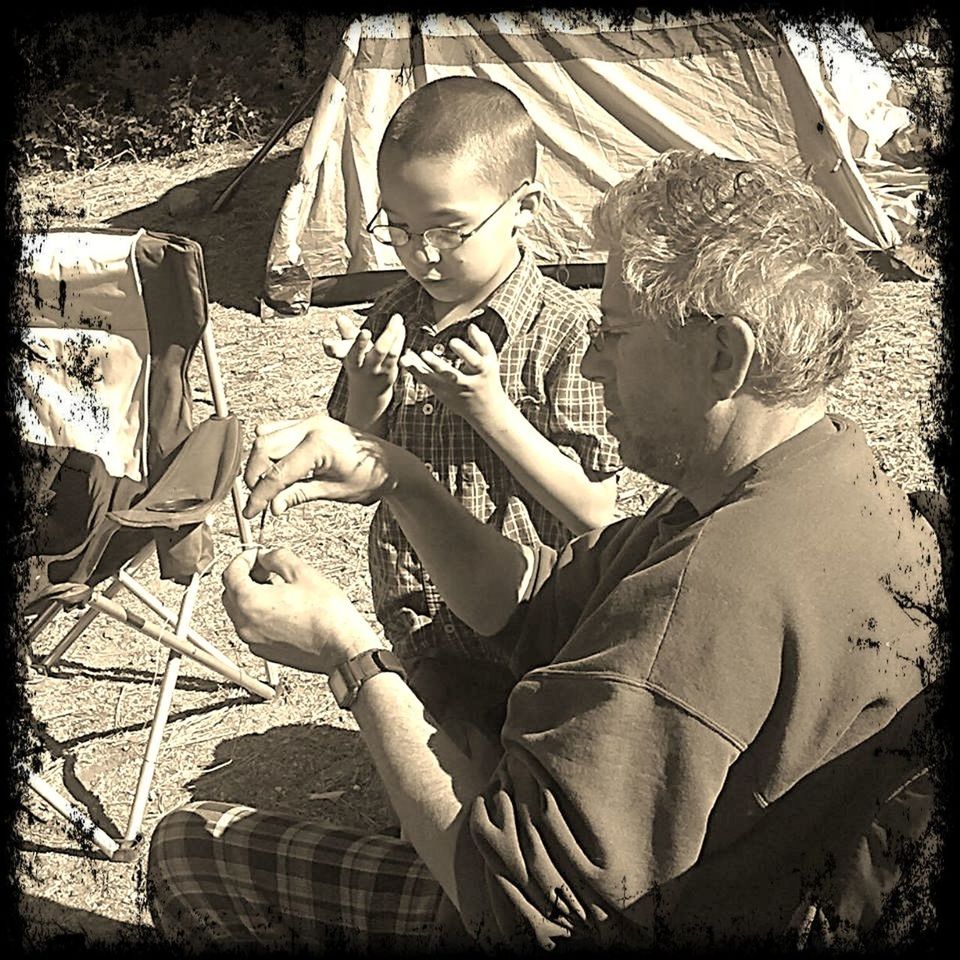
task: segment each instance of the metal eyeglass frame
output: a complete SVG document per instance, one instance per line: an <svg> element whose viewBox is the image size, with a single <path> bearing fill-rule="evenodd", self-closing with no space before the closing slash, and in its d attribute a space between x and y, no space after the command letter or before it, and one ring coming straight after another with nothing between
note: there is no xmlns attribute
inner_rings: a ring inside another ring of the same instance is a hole
<svg viewBox="0 0 960 960"><path fill-rule="evenodd" d="M629 332L629 329L612 330L604 329L598 321L591 318L587 322L587 334L589 341L588 347L599 353L603 351L606 337L622 335ZM724 318L722 314L711 315L700 313L683 319L679 326L683 327L692 320L703 319L712 322Z"/></svg>
<svg viewBox="0 0 960 960"><path fill-rule="evenodd" d="M429 228L421 233L410 231L405 228L388 224L374 224L384 208L379 207L374 216L364 229L379 242L394 247L404 246L417 236L428 246L438 251L455 249L473 236L510 202L521 190L530 185L532 181L526 180L507 196L487 217L471 230L465 233L451 227L439 227ZM392 231L403 235L406 238L399 242L377 235L377 230ZM441 235L450 238L450 241L436 238Z"/></svg>

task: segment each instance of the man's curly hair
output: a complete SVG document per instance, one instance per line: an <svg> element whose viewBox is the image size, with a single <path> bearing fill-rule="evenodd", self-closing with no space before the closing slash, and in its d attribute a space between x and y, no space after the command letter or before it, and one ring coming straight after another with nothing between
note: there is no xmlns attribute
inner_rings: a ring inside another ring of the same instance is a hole
<svg viewBox="0 0 960 960"><path fill-rule="evenodd" d="M751 392L768 405L807 403L846 373L851 345L867 326L861 305L877 278L852 248L838 214L817 188L765 163L729 160L699 152L668 151L610 190L594 209L593 224L597 240L609 249L623 251L623 279L637 315L665 321L677 328L696 314L741 316L755 332L757 365L747 384Z"/></svg>

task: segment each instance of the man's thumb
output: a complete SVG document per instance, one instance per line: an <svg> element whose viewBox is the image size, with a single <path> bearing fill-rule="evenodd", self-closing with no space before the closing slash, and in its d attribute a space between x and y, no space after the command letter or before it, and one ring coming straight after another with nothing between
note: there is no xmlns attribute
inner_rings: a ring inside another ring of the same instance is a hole
<svg viewBox="0 0 960 960"><path fill-rule="evenodd" d="M297 569L303 562L288 548L282 547L276 549L262 552L257 555L256 565L263 572L267 574L275 573L280 575L285 582L290 583L296 579Z"/></svg>

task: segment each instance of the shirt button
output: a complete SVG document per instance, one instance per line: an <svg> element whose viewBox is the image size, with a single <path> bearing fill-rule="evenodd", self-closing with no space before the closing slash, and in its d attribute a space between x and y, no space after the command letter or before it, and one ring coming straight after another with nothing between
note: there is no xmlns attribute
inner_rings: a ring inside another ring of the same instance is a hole
<svg viewBox="0 0 960 960"><path fill-rule="evenodd" d="M431 350L438 356L442 356L445 352L445 345L441 342L435 342Z"/></svg>
<svg viewBox="0 0 960 960"><path fill-rule="evenodd" d="M444 625L444 631L448 634L452 634L455 632L455 628L453 624L448 623Z"/></svg>
<svg viewBox="0 0 960 960"><path fill-rule="evenodd" d="M434 412L434 408L433 403L427 402L423 404L422 409L423 414L429 416Z"/></svg>

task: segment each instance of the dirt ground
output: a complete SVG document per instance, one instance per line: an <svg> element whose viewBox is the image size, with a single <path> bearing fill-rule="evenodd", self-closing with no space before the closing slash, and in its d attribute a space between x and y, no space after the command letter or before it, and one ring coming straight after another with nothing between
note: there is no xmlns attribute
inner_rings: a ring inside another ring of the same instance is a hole
<svg viewBox="0 0 960 960"><path fill-rule="evenodd" d="M256 306L273 220L295 169L299 128L252 175L226 210L208 214L210 204L254 150L246 146L214 147L165 162L115 165L81 175L57 174L20 182L26 228L66 225L145 227L193 236L204 246L214 330L229 401L243 423L247 450L256 423L323 410L337 370L321 351L320 339L332 331L338 310L313 308L305 316L261 322ZM274 701L260 702L191 661L184 662L144 822L146 838L162 814L193 798L239 801L374 830L392 821L387 801L350 715L339 711L321 678L284 669L282 692ZM123 833L166 655L165 650L100 618L65 656L57 676L32 675L27 689L36 716L47 723L43 775L83 804L110 831ZM937 425L929 391L939 369L940 320L932 283L883 283L873 310L873 324L858 346L851 372L832 405L860 422L888 472L908 490L935 485L927 441ZM35 942L81 931L95 940L111 941L149 922L142 899L144 855L134 864L98 860L68 835L63 822L30 793L20 827L23 851L21 908ZM316 503L267 523L266 539L271 545L287 544L340 584L374 626L366 558L366 532L372 508ZM236 638L219 602L219 573L237 550L237 527L228 502L214 514L218 562L203 583L195 617L196 628L259 678L263 668ZM621 482L621 510L638 513L656 490L650 480L629 472ZM169 214L168 191L183 184L200 192L203 209L178 219ZM191 373L198 419L213 411L209 389L198 360ZM174 593L150 561L140 579L165 602L172 604ZM73 619L65 614L35 644L39 655L49 650ZM147 612L128 596L130 608Z"/></svg>

